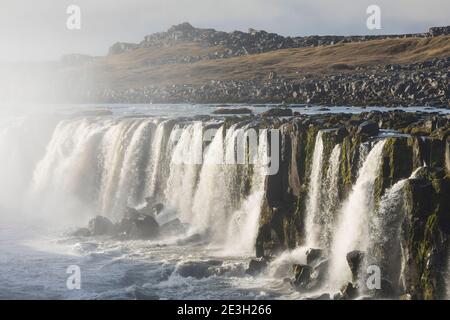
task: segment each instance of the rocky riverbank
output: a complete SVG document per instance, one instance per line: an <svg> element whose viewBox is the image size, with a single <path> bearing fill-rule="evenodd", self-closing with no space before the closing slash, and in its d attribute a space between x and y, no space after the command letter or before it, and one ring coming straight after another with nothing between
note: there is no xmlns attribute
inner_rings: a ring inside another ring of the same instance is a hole
<svg viewBox="0 0 450 320"><path fill-rule="evenodd" d="M215 81L200 86L190 85L151 86L138 89L128 89L120 90L106 89L96 95L90 95L86 100L113 103L127 102L134 103L223 103L231 102L242 103L293 103L335 105L376 106L425 106L450 107L450 97L449 84L450 56L449 58L428 60L422 63L399 65L383 65L355 70L354 72L344 72L350 67L345 65L335 66L343 71L334 74L310 77L304 76L298 79L287 79L272 73L265 78L240 81L229 80Z"/></svg>

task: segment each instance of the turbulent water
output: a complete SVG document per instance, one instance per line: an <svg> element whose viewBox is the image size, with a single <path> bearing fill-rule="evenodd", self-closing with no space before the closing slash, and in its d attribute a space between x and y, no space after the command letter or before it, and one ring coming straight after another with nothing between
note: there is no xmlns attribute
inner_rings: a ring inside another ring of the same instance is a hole
<svg viewBox="0 0 450 320"><path fill-rule="evenodd" d="M257 277L245 274L249 259L253 257L265 187L270 140L269 130L253 130L254 124L248 121L224 127L224 118L185 118L186 107L174 108L154 107L150 113L141 111L147 107L119 107L110 115L71 115L60 113L43 116L3 117L0 122L0 214L0 298L165 299L227 299L305 298L282 279L291 275L292 263L305 263L305 254L308 247L324 248L331 257L329 280L325 289L332 292L350 278L345 256L350 250L359 249L365 251L376 245L384 248L386 243L398 236L388 218L395 220L392 203L397 203L405 179L389 189L382 199L377 220L370 219L374 212L373 187L381 161L384 141L361 145L358 177L348 197L342 201L338 187L341 153L341 145L335 145L330 154L325 156L322 130L317 133L309 179L308 199L306 205L306 246L282 253L272 261L266 271ZM143 208L148 200L164 204L164 211L156 218L161 225L178 217L185 227L184 233L165 235L153 241L118 241L103 237L82 238L67 235L73 228L85 225L93 217L100 214L116 221L122 217L127 207ZM82 290L67 290L67 267L78 265L82 273ZM243 136L258 143L255 151L245 144L243 152L250 155L245 163L239 163L239 141ZM215 134L205 139L209 129L216 129ZM401 273L401 266L395 266L393 273Z"/></svg>

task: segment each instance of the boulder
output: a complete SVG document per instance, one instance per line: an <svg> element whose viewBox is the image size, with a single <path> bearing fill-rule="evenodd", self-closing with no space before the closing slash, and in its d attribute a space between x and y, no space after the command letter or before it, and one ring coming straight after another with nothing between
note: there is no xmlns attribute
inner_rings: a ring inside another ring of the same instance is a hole
<svg viewBox="0 0 450 320"><path fill-rule="evenodd" d="M222 265L223 263L222 261L214 260L208 261L197 261L187 262L183 263L176 268L176 272L181 276L186 278L191 277L197 279L207 278L213 274L213 268Z"/></svg>
<svg viewBox="0 0 450 320"><path fill-rule="evenodd" d="M89 221L88 226L88 230L90 234L91 235L95 236L106 235L111 235L114 231L114 224L107 218L103 216L98 216Z"/></svg>
<svg viewBox="0 0 450 320"><path fill-rule="evenodd" d="M305 300L331 300L331 297L329 293L324 293L322 294L310 297L309 297Z"/></svg>
<svg viewBox="0 0 450 320"><path fill-rule="evenodd" d="M118 226L118 228L120 235L127 239L149 239L157 237L159 234L159 225L153 216L141 213L134 209L128 208L123 219L121 221Z"/></svg>
<svg viewBox="0 0 450 320"><path fill-rule="evenodd" d="M253 114L252 110L251 110L247 108L220 108L213 111L212 114L220 115L239 114Z"/></svg>
<svg viewBox="0 0 450 320"><path fill-rule="evenodd" d="M262 117L288 117L293 116L293 112L292 109L286 108L273 108L266 111L261 114Z"/></svg>
<svg viewBox="0 0 450 320"><path fill-rule="evenodd" d="M252 259L249 264L248 269L247 267L246 273L250 275L256 275L264 271L268 264L267 260L264 258L260 258L256 259Z"/></svg>
<svg viewBox="0 0 450 320"><path fill-rule="evenodd" d="M340 291L341 296L340 299L343 300L350 300L355 299L358 295L358 291L356 287L351 283L349 282L342 287Z"/></svg>
<svg viewBox="0 0 450 320"><path fill-rule="evenodd" d="M352 278L354 282L358 280L358 274L364 258L364 253L360 251L356 250L349 252L346 257L349 266L352 273Z"/></svg>
<svg viewBox="0 0 450 320"><path fill-rule="evenodd" d="M323 251L324 250L311 248L307 250L306 255L306 261L308 265L312 266L316 264L323 256Z"/></svg>
<svg viewBox="0 0 450 320"><path fill-rule="evenodd" d="M375 136L379 134L379 129L378 125L375 121L369 120L364 122L359 125L357 130L357 134L361 134L369 136Z"/></svg>
<svg viewBox="0 0 450 320"><path fill-rule="evenodd" d="M298 287L306 288L310 282L311 280L311 275L313 270L311 266L298 264L293 265L294 280L294 284L297 288Z"/></svg>

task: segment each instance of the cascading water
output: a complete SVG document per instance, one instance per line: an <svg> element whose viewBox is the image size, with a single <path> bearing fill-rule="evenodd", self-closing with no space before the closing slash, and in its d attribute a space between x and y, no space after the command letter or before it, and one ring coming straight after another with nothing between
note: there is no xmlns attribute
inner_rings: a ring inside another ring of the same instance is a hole
<svg viewBox="0 0 450 320"><path fill-rule="evenodd" d="M236 157L239 134L246 134L248 129L232 126L227 130L221 125L208 146L203 136L210 125L217 127L217 122L208 123L183 121L175 125L164 119L146 118L98 118L94 117L65 120L59 123L48 145L45 155L36 167L31 191L34 200L45 204L45 211L53 212L64 203L67 212L81 221L91 218L98 213L117 220L121 218L127 207L141 207L149 198L164 203L166 213L190 225L190 232L208 235L211 244L233 248L234 253L251 254L256 240L261 204L264 192L265 168L262 164L268 152L267 130L261 130L256 155L256 164L229 164L230 157ZM244 184L244 179L249 179L251 187L248 194L242 194L240 187ZM252 174L247 178L242 170Z"/></svg>
<svg viewBox="0 0 450 320"><path fill-rule="evenodd" d="M256 240L259 222L262 200L264 195L265 185L266 168L265 164L267 163L266 159L268 150L267 130L261 130L259 137L259 142L258 147L257 158L254 165L254 172L252 176L250 194L242 203L241 207L232 214L228 230L226 244L227 251L234 253L252 254L254 249L254 244Z"/></svg>
<svg viewBox="0 0 450 320"><path fill-rule="evenodd" d="M347 264L346 257L347 253L353 250L357 250L366 251L369 244L368 234L369 216L373 210L374 206L373 200L374 196L374 184L381 165L381 159L385 142L383 140L376 143L372 150L369 153L364 163L359 171L357 180L348 198L343 205L338 222L331 247L330 284L332 288L339 288L342 284L351 279L350 271Z"/></svg>
<svg viewBox="0 0 450 320"><path fill-rule="evenodd" d="M319 131L316 137L315 147L313 152L312 165L310 177L308 197L306 209L306 218L305 222L306 238L306 246L311 247L318 247L319 245L320 225L318 225L318 221L321 209L322 175L323 149L323 142L322 138L323 132Z"/></svg>
<svg viewBox="0 0 450 320"><path fill-rule="evenodd" d="M402 265L405 259L403 256L400 242L401 224L405 216L404 205L404 187L410 179L414 179L421 168L417 168L409 178L400 180L391 187L387 189L381 199L377 209L370 219L370 244L368 249L369 265L376 265L380 267L384 278L390 281L395 288L403 286L403 272L404 266Z"/></svg>
<svg viewBox="0 0 450 320"><path fill-rule="evenodd" d="M329 249L331 240L333 234L335 217L335 212L337 211L339 204L339 171L340 167L341 145L337 144L333 149L329 160L329 164L324 185L323 192L322 218L321 221L323 227L320 238L321 247Z"/></svg>

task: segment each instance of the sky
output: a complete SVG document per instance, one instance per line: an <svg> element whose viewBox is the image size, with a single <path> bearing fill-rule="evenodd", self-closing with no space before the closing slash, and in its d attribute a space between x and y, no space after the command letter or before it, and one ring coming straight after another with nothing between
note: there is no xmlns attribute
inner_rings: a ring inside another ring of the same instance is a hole
<svg viewBox="0 0 450 320"><path fill-rule="evenodd" d="M444 0L204 0L6 0L0 0L0 61L40 61L57 60L64 54L76 53L94 55L105 55L112 44L116 42L140 42L145 35L166 30L172 25L187 21L196 27L212 28L225 31L241 30L246 31L251 28L293 36L334 34L339 35L366 34L390 34L424 32L431 26L450 25L450 0ZM369 5L378 5L381 9L381 30L369 30L366 26L367 15L366 10ZM68 30L66 24L69 15L65 12L70 5L78 5L81 10L81 30Z"/></svg>

